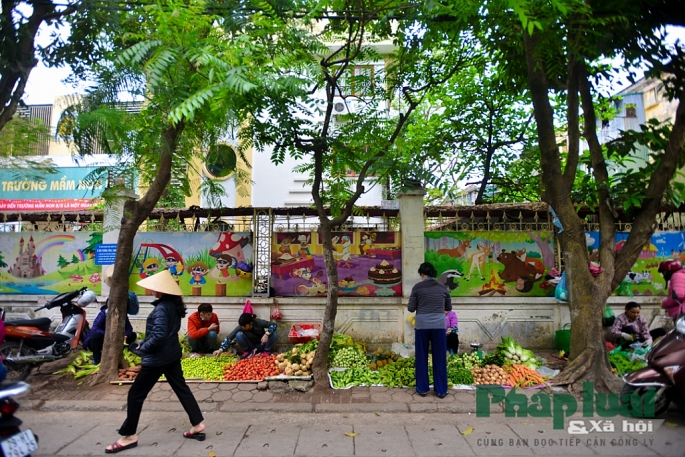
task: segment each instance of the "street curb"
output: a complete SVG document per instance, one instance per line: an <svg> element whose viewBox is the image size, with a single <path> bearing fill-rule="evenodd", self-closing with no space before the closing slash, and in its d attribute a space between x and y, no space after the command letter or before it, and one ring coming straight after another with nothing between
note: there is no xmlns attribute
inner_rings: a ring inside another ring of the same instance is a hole
<svg viewBox="0 0 685 457"><path fill-rule="evenodd" d="M314 405L314 412L319 413L350 412L409 412L408 404L402 403L391 402L389 403L361 403L339 404L318 404Z"/></svg>
<svg viewBox="0 0 685 457"><path fill-rule="evenodd" d="M39 410L48 411L119 411L124 410L126 406L126 402L118 401L106 401L102 400L82 401L56 400L46 400Z"/></svg>
<svg viewBox="0 0 685 457"><path fill-rule="evenodd" d="M282 412L305 413L310 413L314 412L312 403L249 403L237 403L225 402L218 411L225 412L256 412L269 411Z"/></svg>

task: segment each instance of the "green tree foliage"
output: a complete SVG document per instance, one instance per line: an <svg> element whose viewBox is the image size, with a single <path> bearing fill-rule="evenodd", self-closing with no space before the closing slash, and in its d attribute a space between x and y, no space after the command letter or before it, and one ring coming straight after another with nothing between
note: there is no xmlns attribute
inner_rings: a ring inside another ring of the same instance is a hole
<svg viewBox="0 0 685 457"><path fill-rule="evenodd" d="M491 37L491 47L505 60L512 79L523 77L527 82L535 112L544 200L554 208L564 228L559 236L567 270L572 322L571 361L554 383L576 385L584 381L593 381L598 390L616 390L621 384L610 372L600 325L605 301L625 276L656 228L655 221L664 204L680 201L680 188L671 186L670 179L683 163L683 142L685 138L685 107L682 103L685 75L682 49L667 46L658 36L665 25L682 22L683 16L677 2L648 0L627 3L611 1L594 4L560 0L546 4L521 0L514 15L505 7L510 4L497 1L487 2L487 12L482 23ZM650 69L648 75L662 78L669 94L679 100L676 116L672 125L667 127L651 123L607 145L600 145L598 137L602 107L599 83L615 76L600 60L622 55L631 65L645 65ZM585 223L576 213L576 202L586 202L597 207L600 232L599 262L604 272L594 278L588 270L588 252L584 238ZM653 152L649 162L629 169L623 166L635 151L635 144L648 145ZM622 250L616 253L615 238L616 225L619 221L632 223L632 229ZM566 152L561 153L556 120L561 111L566 127ZM581 150L581 138L587 146L587 152ZM555 99L564 100L564 105L554 103Z"/></svg>
<svg viewBox="0 0 685 457"><path fill-rule="evenodd" d="M58 259L57 264L59 268L63 268L69 265L69 262L60 254Z"/></svg>

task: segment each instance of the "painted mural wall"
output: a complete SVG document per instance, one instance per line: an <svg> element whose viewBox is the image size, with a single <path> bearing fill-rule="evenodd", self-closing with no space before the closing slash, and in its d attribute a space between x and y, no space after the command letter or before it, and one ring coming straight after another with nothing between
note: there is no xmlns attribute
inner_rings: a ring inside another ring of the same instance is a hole
<svg viewBox="0 0 685 457"><path fill-rule="evenodd" d="M425 260L434 264L438 273L438 280L448 286L452 296L548 296L554 294L554 286L546 280L546 272L554 266L553 232L428 232L424 233L425 245Z"/></svg>
<svg viewBox="0 0 685 457"><path fill-rule="evenodd" d="M399 232L350 232L333 232L333 255L336 262L339 280L339 292L341 296L401 296L402 264ZM328 283L323 254L322 241L317 232L283 232L274 234L272 241L271 274L271 284L277 296L325 296Z"/></svg>
<svg viewBox="0 0 685 457"><path fill-rule="evenodd" d="M168 268L186 296L252 296L253 251L252 246L252 234L248 232L214 232L172 233L152 232L137 234L134 240L133 260L129 272L129 287L134 293L145 294L145 290L136 285L137 281Z"/></svg>
<svg viewBox="0 0 685 457"><path fill-rule="evenodd" d="M9 294L58 294L86 286L97 293L101 292L101 267L94 264L94 256L96 245L102 242L102 234L98 232L81 232L50 233L52 232L7 232L0 235L0 293Z"/></svg>
<svg viewBox="0 0 685 457"><path fill-rule="evenodd" d="M615 295L632 296L666 296L667 292L664 279L658 271L659 263L670 258L685 262L685 232L655 232L649 245L644 246L637 260L629 272L625 277L622 284L614 293ZM591 261L597 261L599 244L599 232L586 232L586 240ZM621 231L615 235L617 252L621 250L629 234Z"/></svg>

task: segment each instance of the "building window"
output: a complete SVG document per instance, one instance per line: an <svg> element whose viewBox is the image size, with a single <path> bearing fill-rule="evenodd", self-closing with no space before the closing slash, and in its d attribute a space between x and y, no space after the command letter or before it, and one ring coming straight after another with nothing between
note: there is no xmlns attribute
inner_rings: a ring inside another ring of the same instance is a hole
<svg viewBox="0 0 685 457"><path fill-rule="evenodd" d="M636 106L635 104L626 104L626 117L629 118L635 118L637 117Z"/></svg>
<svg viewBox="0 0 685 457"><path fill-rule="evenodd" d="M374 84L374 79L375 71L374 66L368 65L363 65L361 66L356 66L348 70L339 81L339 88L338 95L345 96L369 96Z"/></svg>
<svg viewBox="0 0 685 457"><path fill-rule="evenodd" d="M211 147L205 158L204 167L207 174L213 178L223 180L228 178L235 171L237 163L237 153L231 145L225 144L224 143Z"/></svg>

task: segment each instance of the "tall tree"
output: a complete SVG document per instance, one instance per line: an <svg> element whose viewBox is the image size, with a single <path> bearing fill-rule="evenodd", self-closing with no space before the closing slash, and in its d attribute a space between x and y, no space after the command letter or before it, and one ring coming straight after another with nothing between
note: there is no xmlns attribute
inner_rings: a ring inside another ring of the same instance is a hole
<svg viewBox="0 0 685 457"><path fill-rule="evenodd" d="M334 330L338 300L338 273L333 255L332 232L352 217L357 199L373 184L406 177L397 174L401 154L395 144L404 136L407 123L425 97L459 71L472 65L477 54L467 34L462 34L479 6L464 1L460 23L444 25L429 31L416 29L416 19L424 13L419 7L401 2L344 1L303 3L294 8L306 14L286 14L266 7L253 17L258 26L279 32L268 34L277 44L272 51L272 63L260 69L259 87L239 99L237 111L244 122L241 131L242 147L255 146L257 150L271 149L271 161L281 163L288 154L304 163L298 170L311 174L312 195L318 216L328 282L322 333L313 366L316 385L327 386L327 357ZM373 43L394 44L392 54L380 55ZM344 114L335 114L334 107L337 103L344 108ZM354 178L349 177L348 170L356 172Z"/></svg>
<svg viewBox="0 0 685 457"><path fill-rule="evenodd" d="M223 32L217 25L222 23L222 17L207 11L205 3L170 0L121 12L122 33L113 37L106 37L112 50L95 70L98 77L98 85L80 104L66 111L61 121L63 136L74 144L82 154L92 153L95 147L120 157L118 171L126 176L137 173L146 190L140 200L126 200L118 240L102 361L96 383L115 379L121 356L128 289L128 272L132 257L133 240L141 223L146 219L162 197L173 175L177 177L184 192L190 193L189 173L193 155L202 155L224 138L228 128L231 98L223 96L206 57L218 55L231 66L232 72L221 81L222 86L238 94L252 87L244 78L246 55L252 50L249 42L232 43L227 41ZM140 112L129 112L121 99L122 94L140 102ZM113 187L106 190L105 198L113 196L121 188Z"/></svg>
<svg viewBox="0 0 685 457"><path fill-rule="evenodd" d="M600 391L621 389L621 381L611 373L601 330L602 311L606 300L621 282L656 229L655 221L667 197L680 198L669 185L669 179L683 162L683 144L685 140L685 122L683 52L667 47L658 37L658 32L669 20L680 21L683 14L677 13L670 19L662 14L651 14L670 5L676 11L675 2L642 0L628 4L610 1L599 4L556 0L548 5L532 2L519 2L519 17L512 17L498 1L489 4L490 19L499 17L492 36L505 37L509 41L500 41L499 50L506 49L510 69L527 79L534 107L544 191L543 198L556 212L564 229L559 235L568 276L572 332L570 361L555 383L569 384L574 391L583 381L592 381ZM610 78L611 74L598 64L599 58L619 56L631 58L631 63L649 65L652 76L663 77L670 96L680 100L672 127L646 125L641 132L625 133L623 140L610 145L600 145L597 133L598 90L596 84L601 77ZM577 213L573 198L578 182L578 169L582 162L592 173L591 193L583 196L584 201L596 207L600 231L599 263L604 271L594 278L588 268L588 252L584 237L585 222ZM609 161L634 153L636 143L649 145L653 152L648 162L637 172L614 174L609 172ZM554 123L557 108L551 101L556 93L562 95L566 102L564 116L567 122L567 158L563 160ZM632 228L624 247L617 253L615 241L616 225L619 221L632 223ZM585 157L580 149L582 139L588 144L589 153ZM621 216L615 209L623 207L626 211Z"/></svg>
<svg viewBox="0 0 685 457"><path fill-rule="evenodd" d="M99 47L102 41L82 39L87 35L95 32L108 33L116 24L116 10L123 7L116 3L103 4L94 0L78 0L63 2L52 0L33 1L29 0L3 0L0 12L0 132L15 114L23 96L30 74L41 58L46 65L55 65L72 64L75 71L82 74L87 71L89 65L99 59L104 49ZM36 37L43 26L53 26L53 30L50 41L45 44L39 44ZM61 35L60 27L69 27L70 34Z"/></svg>

